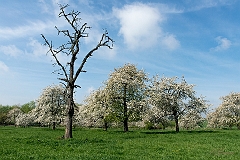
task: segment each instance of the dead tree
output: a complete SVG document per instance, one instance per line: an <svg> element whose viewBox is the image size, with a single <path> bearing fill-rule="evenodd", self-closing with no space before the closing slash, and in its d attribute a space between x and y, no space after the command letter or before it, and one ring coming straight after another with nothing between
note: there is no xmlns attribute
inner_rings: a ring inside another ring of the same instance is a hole
<svg viewBox="0 0 240 160"><path fill-rule="evenodd" d="M55 26L58 32L58 36L61 34L69 39L65 44L60 45L58 48L54 48L52 42L47 40L43 34L42 36L46 45L49 49L48 53L52 55L55 62L54 65L59 67L58 73L64 77L58 78L64 84L66 88L67 100L66 126L65 133L65 139L72 138L72 123L74 112L74 107L75 105L73 97L74 95L74 89L81 86L75 84L76 81L81 72L87 72L83 70L84 65L87 61L87 59L91 57L95 51L97 51L100 47L105 46L112 50L114 41L108 36L108 31L107 33L106 29L96 47L89 51L83 58L80 66L76 66L76 61L78 57L80 50L80 40L89 36L87 31L92 27L88 27L87 23L81 24L81 18L79 18L80 11L72 11L66 14L66 8L70 5L59 5L60 9L59 17L62 18L62 17L67 21L71 29L61 30ZM57 55L61 53L65 54L71 58L65 65L59 59Z"/></svg>

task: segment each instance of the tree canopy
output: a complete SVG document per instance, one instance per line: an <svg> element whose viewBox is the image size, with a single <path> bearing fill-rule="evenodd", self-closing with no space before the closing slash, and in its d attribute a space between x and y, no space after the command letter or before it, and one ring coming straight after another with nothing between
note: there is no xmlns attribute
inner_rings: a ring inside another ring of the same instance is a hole
<svg viewBox="0 0 240 160"><path fill-rule="evenodd" d="M221 97L222 103L218 106L214 112L209 113L207 117L208 119L208 125L215 128L218 127L230 127L237 126L239 130L240 128L240 93L234 92L233 92L228 95L223 97Z"/></svg>
<svg viewBox="0 0 240 160"><path fill-rule="evenodd" d="M177 132L179 132L179 119L183 116L187 114L192 112L199 113L206 112L208 107L203 97L198 97L197 98L196 93L193 89L194 85L188 84L184 78L183 76L180 82L177 77L168 78L166 77L159 78L158 76L154 76L148 89L148 94L149 98L148 98L150 105L157 107L162 111L164 116L170 116L169 118L173 117L171 118L175 121L176 131Z"/></svg>
<svg viewBox="0 0 240 160"><path fill-rule="evenodd" d="M55 129L56 125L64 121L64 113L66 109L67 100L66 89L61 85L52 85L45 88L40 96L37 101L37 105L36 108L31 111L31 113L35 118L35 122L41 123L43 125L52 125L53 129Z"/></svg>

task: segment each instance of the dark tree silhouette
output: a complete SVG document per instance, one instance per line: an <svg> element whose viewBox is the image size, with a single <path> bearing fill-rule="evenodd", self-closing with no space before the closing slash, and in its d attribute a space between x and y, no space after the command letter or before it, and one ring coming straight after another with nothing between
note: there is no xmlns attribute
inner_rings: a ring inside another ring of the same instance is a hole
<svg viewBox="0 0 240 160"><path fill-rule="evenodd" d="M108 31L107 33L106 29L96 47L89 51L83 58L80 66L76 66L76 61L79 54L80 48L80 40L89 36L87 30L91 28L86 24L88 23L81 24L81 18L79 18L80 11L72 11L66 14L66 8L70 5L59 5L60 9L59 18L63 18L67 21L71 29L61 30L55 26L57 30L59 35L61 34L69 39L66 43L61 45L57 48L54 48L52 42L47 40L43 34L42 36L46 45L49 49L48 53L52 55L55 61L54 65L56 65L60 67L58 74L62 75L64 77L58 78L65 85L67 93L67 107L66 120L65 139L72 138L72 120L74 113L74 107L75 105L73 97L74 93L74 89L81 86L75 84L76 81L81 72L87 72L83 70L84 65L87 61L93 54L93 52L97 51L100 47L105 46L112 50L114 41L108 36ZM70 61L65 64L63 64L59 59L57 54L62 53L70 57Z"/></svg>

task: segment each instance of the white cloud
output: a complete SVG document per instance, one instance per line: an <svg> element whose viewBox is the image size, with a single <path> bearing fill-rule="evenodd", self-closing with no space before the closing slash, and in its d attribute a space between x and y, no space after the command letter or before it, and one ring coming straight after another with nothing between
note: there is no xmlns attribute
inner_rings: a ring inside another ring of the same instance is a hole
<svg viewBox="0 0 240 160"><path fill-rule="evenodd" d="M23 52L14 45L9 45L5 46L0 46L0 52L2 52L7 55L9 55L13 57L17 57L19 55L23 53Z"/></svg>
<svg viewBox="0 0 240 160"><path fill-rule="evenodd" d="M45 2L45 0L38 0L39 3L43 13L49 13L50 12L50 8L48 4L48 3Z"/></svg>
<svg viewBox="0 0 240 160"><path fill-rule="evenodd" d="M114 58L117 53L118 48L117 45L114 44L113 48L112 49L108 49L110 48L104 46L98 49L99 50L95 53L93 54L96 55L94 54L98 55L103 59L109 59L109 60Z"/></svg>
<svg viewBox="0 0 240 160"><path fill-rule="evenodd" d="M174 50L180 46L180 42L176 39L174 35L170 34L171 35L166 35L162 40L162 44L168 48L170 50Z"/></svg>
<svg viewBox="0 0 240 160"><path fill-rule="evenodd" d="M40 6L43 13L49 13L47 14L52 15L57 18L60 11L59 8L59 4L64 5L68 4L71 5L73 4L68 0L51 0L51 4L49 0L38 0L39 6Z"/></svg>
<svg viewBox="0 0 240 160"><path fill-rule="evenodd" d="M229 5L236 2L232 1L226 0L199 0L197 1L186 1L186 5L188 6L192 6L187 10L190 11L196 11L207 8L211 8L219 6Z"/></svg>
<svg viewBox="0 0 240 160"><path fill-rule="evenodd" d="M214 48L210 49L212 50L217 51L225 50L229 48L232 44L231 41L226 38L224 38L220 36L216 37L215 39L218 44L218 46Z"/></svg>
<svg viewBox="0 0 240 160"><path fill-rule="evenodd" d="M124 38L125 43L127 44L130 49L134 49L140 47L149 47L156 43L161 33L162 32L160 27L159 24L163 19L162 15L161 14L158 10L158 9L152 6L140 3L134 3L136 4L128 5L125 6L121 9L114 9L114 13L116 16L120 21L121 27L119 32Z"/></svg>
<svg viewBox="0 0 240 160"><path fill-rule="evenodd" d="M55 61L52 55L49 51L49 48L47 46L43 45L38 41L36 39L30 38L30 40L28 44L27 44L29 47L28 53L26 54L30 55L30 57L34 58L36 60L41 60L45 62L51 62L51 60L54 64L55 62ZM69 59L70 57L63 53L58 53L57 56L58 60L63 64L68 64L66 63L70 61Z"/></svg>
<svg viewBox="0 0 240 160"><path fill-rule="evenodd" d="M32 52L34 56L38 57L42 56L46 56L46 54L48 50L48 48L40 43L36 40L32 38L30 38L30 40L28 44L27 45L31 47Z"/></svg>
<svg viewBox="0 0 240 160"><path fill-rule="evenodd" d="M8 72L9 68L8 67L4 62L0 61L0 71L3 72L1 71L5 72Z"/></svg>
<svg viewBox="0 0 240 160"><path fill-rule="evenodd" d="M182 9L176 8L176 5L170 5L159 3L155 3L157 4L152 4L157 7L158 7L162 14L163 13L172 14L177 14L182 13L185 11Z"/></svg>
<svg viewBox="0 0 240 160"><path fill-rule="evenodd" d="M120 22L121 27L119 33L121 35L123 35L124 41L130 49L144 48L148 48L157 45L161 45L165 47L170 50L173 50L180 46L180 43L173 34L165 33L160 26L161 24L166 18L163 14L178 13L182 12L175 9L172 9L168 7L164 9L163 5L157 4L159 5L149 4L135 3L130 5L126 5L120 9L113 9L113 12Z"/></svg>
<svg viewBox="0 0 240 160"><path fill-rule="evenodd" d="M53 30L56 23L48 21L49 22L36 21L35 22L31 22L28 24L24 26L20 26L12 28L8 27L2 28L0 28L0 31L1 39L13 39L17 38L26 37L32 35L40 34L46 31L51 31Z"/></svg>

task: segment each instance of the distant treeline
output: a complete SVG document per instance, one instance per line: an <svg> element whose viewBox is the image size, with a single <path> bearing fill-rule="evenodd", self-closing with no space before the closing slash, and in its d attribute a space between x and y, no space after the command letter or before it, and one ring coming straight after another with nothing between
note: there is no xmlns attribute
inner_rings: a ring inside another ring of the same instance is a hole
<svg viewBox="0 0 240 160"><path fill-rule="evenodd" d="M5 106L0 104L0 125L14 125L7 121L7 117L8 119L7 115L9 111L15 108L19 108L22 112L27 113L33 109L35 108L35 102L33 101L31 101L23 105L15 105L9 106L11 105L5 105Z"/></svg>

